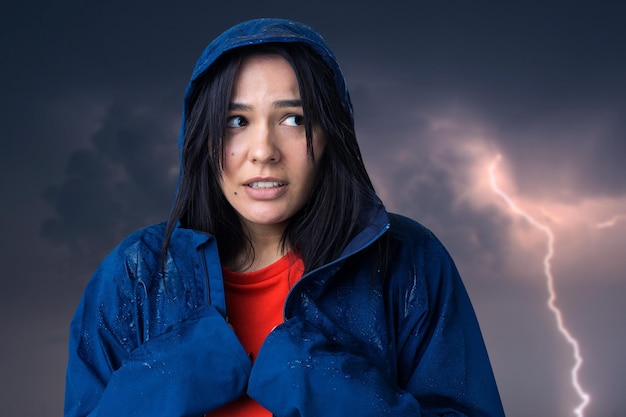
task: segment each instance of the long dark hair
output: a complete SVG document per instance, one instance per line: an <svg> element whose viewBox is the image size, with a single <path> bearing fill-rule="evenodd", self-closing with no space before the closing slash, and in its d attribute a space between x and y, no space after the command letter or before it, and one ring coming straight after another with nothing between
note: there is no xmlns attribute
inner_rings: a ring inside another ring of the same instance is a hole
<svg viewBox="0 0 626 417"><path fill-rule="evenodd" d="M184 227L211 233L217 239L222 263L232 264L240 253L246 253L253 260L252 246L236 212L227 201L220 187L220 178L223 161L223 145L228 107L233 84L241 63L245 57L256 54L274 54L285 58L291 65L297 77L304 114L308 153L313 159L313 131L318 128L324 139L325 149L320 159L313 192L307 204L291 218L283 234L282 244L291 248L303 261L307 271L314 269L338 257L359 228L359 214L368 201L375 198L372 184L364 166L356 138L351 112L341 100L334 81L334 74L321 58L306 45L298 43L273 43L238 48L224 54L202 75L193 84L187 102L181 163L181 176L177 195L167 225L163 249L165 256L172 233L178 222Z"/></svg>

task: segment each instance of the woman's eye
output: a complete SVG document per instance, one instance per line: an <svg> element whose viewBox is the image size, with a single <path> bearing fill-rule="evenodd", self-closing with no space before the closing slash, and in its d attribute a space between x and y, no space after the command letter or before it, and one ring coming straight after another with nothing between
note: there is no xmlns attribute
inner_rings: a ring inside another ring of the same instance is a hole
<svg viewBox="0 0 626 417"><path fill-rule="evenodd" d="M240 116L232 116L227 119L227 127L234 128L242 127L247 125L247 121L244 117Z"/></svg>
<svg viewBox="0 0 626 417"><path fill-rule="evenodd" d="M302 126L304 123L304 117L301 115L289 115L291 116L286 117L283 123L286 125L291 126Z"/></svg>

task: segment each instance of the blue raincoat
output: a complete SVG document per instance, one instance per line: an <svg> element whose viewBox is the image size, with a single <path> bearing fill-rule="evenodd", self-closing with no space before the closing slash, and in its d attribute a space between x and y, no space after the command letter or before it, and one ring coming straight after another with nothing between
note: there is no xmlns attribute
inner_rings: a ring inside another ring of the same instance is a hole
<svg viewBox="0 0 626 417"><path fill-rule="evenodd" d="M338 259L305 275L292 289L284 305L284 323L270 332L253 364L224 318L226 306L216 240L209 234L179 227L174 230L163 270L159 259L166 224L152 225L129 236L102 263L89 282L71 325L66 387L65 416L200 416L247 393L278 417L413 416L479 416L500 417L504 415L484 343L471 303L450 255L432 233L414 221L398 215L388 214L379 202L360 213L362 228ZM243 45L267 42L304 42L318 52L335 72L337 86L344 95L344 103L350 108L349 96L333 54L319 35L306 25L277 19L261 19L243 23L227 31L209 45L195 66L192 82L226 50ZM377 254L383 244L389 257L384 263Z"/></svg>

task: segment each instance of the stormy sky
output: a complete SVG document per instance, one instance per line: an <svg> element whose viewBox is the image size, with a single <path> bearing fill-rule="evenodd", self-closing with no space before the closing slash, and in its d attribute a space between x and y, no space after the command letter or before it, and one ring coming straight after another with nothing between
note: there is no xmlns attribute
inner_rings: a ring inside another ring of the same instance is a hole
<svg viewBox="0 0 626 417"><path fill-rule="evenodd" d="M626 291L626 48L626 7L616 2L455 2L364 1L266 2L244 0L237 2L179 1L44 2L40 0L0 6L0 117L2 209L0 243L0 373L0 415L61 415L68 326L85 284L102 257L131 231L164 218L168 212L178 172L176 144L183 91L197 56L210 40L232 24L255 17L283 17L302 21L316 27L334 48L347 79L354 104L358 135L369 172L388 209L414 218L433 230L453 255L477 311L508 417L573 416L582 399L570 380L577 346L582 362L577 374L581 390L592 399L582 414L587 417L611 417L623 414L626 336L624 295ZM559 315L547 305L552 289Z"/></svg>

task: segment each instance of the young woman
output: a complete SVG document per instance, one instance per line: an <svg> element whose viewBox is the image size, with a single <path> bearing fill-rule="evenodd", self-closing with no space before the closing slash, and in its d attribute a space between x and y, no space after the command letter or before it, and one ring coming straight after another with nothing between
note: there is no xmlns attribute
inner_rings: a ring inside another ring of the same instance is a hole
<svg viewBox="0 0 626 417"><path fill-rule="evenodd" d="M375 193L361 158L355 135L351 103L342 74L328 45L313 29L300 23L277 19L260 19L242 23L224 32L206 48L196 65L186 94L180 140L181 168L176 198L168 222L147 227L128 237L105 259L88 284L71 326L65 416L365 416L504 416L502 407L476 317L452 260L433 234L411 219L387 213Z"/></svg>

